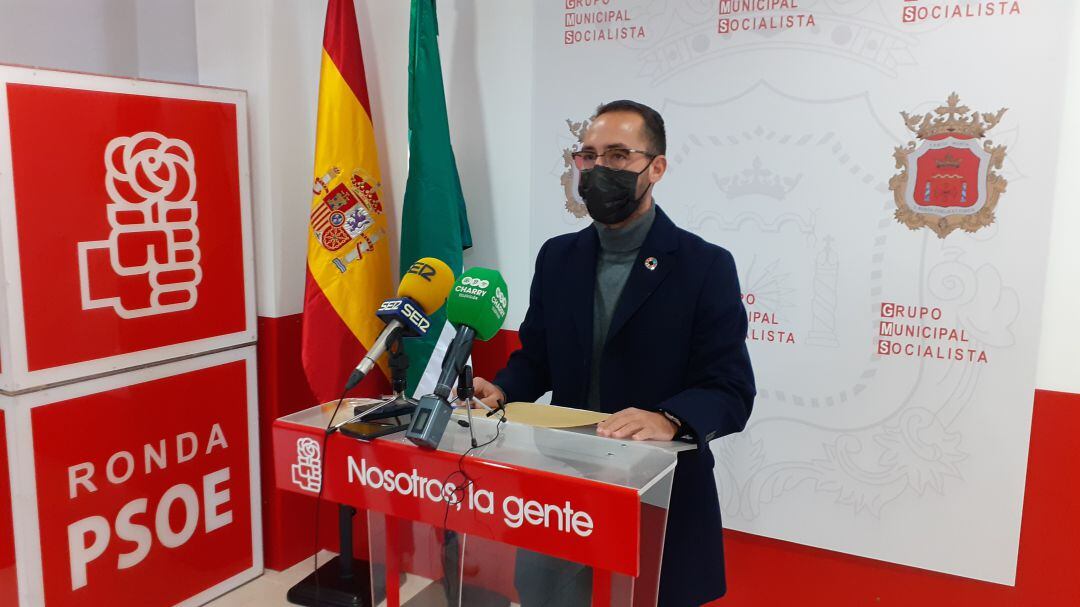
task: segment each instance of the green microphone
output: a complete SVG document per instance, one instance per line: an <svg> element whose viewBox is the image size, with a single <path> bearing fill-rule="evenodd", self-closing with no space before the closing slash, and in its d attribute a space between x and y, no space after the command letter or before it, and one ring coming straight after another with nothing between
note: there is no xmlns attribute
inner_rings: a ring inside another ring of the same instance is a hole
<svg viewBox="0 0 1080 607"><path fill-rule="evenodd" d="M486 341L490 339L499 331L506 317L508 305L508 289L505 281L497 271L484 268L473 268L462 273L453 286L447 301L447 318L457 328L457 332L444 357L441 374L433 394L424 396L419 403L406 437L419 446L431 449L436 448L451 417L452 409L448 401L452 390L468 360L475 339Z"/></svg>
<svg viewBox="0 0 1080 607"><path fill-rule="evenodd" d="M463 273L455 283L447 300L447 319L457 327L471 327L475 332L475 337L483 341L491 339L501 328L507 315L508 297L506 283L499 272L485 268L473 268Z"/></svg>

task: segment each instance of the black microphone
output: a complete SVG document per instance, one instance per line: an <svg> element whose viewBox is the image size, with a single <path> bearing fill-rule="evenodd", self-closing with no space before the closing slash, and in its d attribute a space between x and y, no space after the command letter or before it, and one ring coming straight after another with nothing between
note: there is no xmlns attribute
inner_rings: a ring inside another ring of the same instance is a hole
<svg viewBox="0 0 1080 607"><path fill-rule="evenodd" d="M453 387L461 375L472 349L475 339L486 341L496 334L505 319L508 303L507 288L505 282L499 273L491 269L473 268L462 274L454 284L447 302L447 320L457 326L457 332L443 360L442 371L433 394L422 397L414 413L411 425L405 436L416 445L429 449L436 449L453 414L449 399Z"/></svg>
<svg viewBox="0 0 1080 607"><path fill-rule="evenodd" d="M476 334L475 328L463 325L459 327L443 361L442 371L433 393L439 397L448 401L454 385L461 374L471 354Z"/></svg>

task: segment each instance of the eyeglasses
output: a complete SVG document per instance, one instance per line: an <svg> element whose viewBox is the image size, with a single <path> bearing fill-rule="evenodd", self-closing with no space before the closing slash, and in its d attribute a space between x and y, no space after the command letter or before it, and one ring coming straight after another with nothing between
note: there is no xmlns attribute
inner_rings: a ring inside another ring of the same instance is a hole
<svg viewBox="0 0 1080 607"><path fill-rule="evenodd" d="M588 150L575 152L571 154L578 170L590 170L594 168L598 159L603 158L602 165L615 170L623 170L630 162L633 154L641 154L651 159L658 155L642 150L615 147L607 149L603 154L598 154L594 151Z"/></svg>

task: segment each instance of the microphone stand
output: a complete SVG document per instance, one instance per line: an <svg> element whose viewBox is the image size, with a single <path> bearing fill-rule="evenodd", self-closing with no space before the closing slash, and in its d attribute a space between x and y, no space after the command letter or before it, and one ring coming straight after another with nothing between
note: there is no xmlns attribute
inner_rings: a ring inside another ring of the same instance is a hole
<svg viewBox="0 0 1080 607"><path fill-rule="evenodd" d="M443 529L443 553L444 593L448 605L505 605L509 603L504 597L471 583L465 581L464 559L466 538L449 529ZM457 419L458 425L469 428L471 449L479 448L472 421L473 417L471 411L475 403L488 410L489 417L498 411L489 407L475 397L474 379L472 367L466 364L460 373L457 384L458 397L466 408L466 420Z"/></svg>
<svg viewBox="0 0 1080 607"><path fill-rule="evenodd" d="M463 558L462 547L457 533L448 529L443 529L443 565L445 584L444 589L448 605L454 605L459 604L462 590L461 569ZM457 420L457 424L469 428L470 444L474 450L478 445L473 426L471 413L475 392L471 365L463 365L457 384L457 393L458 397L465 407L467 420Z"/></svg>
<svg viewBox="0 0 1080 607"><path fill-rule="evenodd" d="M289 589L287 597L291 603L313 607L353 607L370 605L371 595L371 563L353 558L353 522L358 509L339 503L338 508L339 538L339 555ZM378 411L384 412L373 419L411 415L418 402L406 395L409 360L404 348L400 335L394 335L387 348L392 377L391 381L394 394L373 406L359 405L354 407L352 418L333 426L332 431L336 431L346 424L363 420ZM378 596L374 600L379 601L386 597Z"/></svg>
<svg viewBox="0 0 1080 607"><path fill-rule="evenodd" d="M401 424L399 417L407 415L411 415L417 406L418 401L406 395L407 383L407 373L409 366L409 359L404 349L402 339L398 338L389 344L387 348L389 365L391 370L391 379L393 395L372 406L364 405L354 405L353 417L337 424L335 428L366 419L383 419L393 417L396 423ZM371 414L381 412L376 416Z"/></svg>
<svg viewBox="0 0 1080 607"><path fill-rule="evenodd" d="M391 398L385 401L379 406L388 408L384 415L373 419L380 419L384 417L397 417L412 413L418 403L418 401L406 395L407 383L407 374L410 363L407 355L404 349L403 340L399 338L388 349L388 361L391 372L391 379L393 394ZM369 415L373 409L369 409L364 413Z"/></svg>
<svg viewBox="0 0 1080 607"><path fill-rule="evenodd" d="M471 411L473 404L473 398L475 394L472 369L470 365L465 365L462 369L458 384L458 397L464 403L466 410L467 422L467 426L469 430L471 447L474 449L478 447L478 443L475 436ZM476 401L481 403L483 405L482 401Z"/></svg>

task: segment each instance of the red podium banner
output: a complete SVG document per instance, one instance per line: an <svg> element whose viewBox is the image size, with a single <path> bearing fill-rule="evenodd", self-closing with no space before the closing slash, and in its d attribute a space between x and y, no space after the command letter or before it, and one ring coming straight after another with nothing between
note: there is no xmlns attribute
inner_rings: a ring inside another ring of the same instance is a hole
<svg viewBox="0 0 1080 607"><path fill-rule="evenodd" d="M322 452L322 434L318 429L278 420L273 435L276 486L306 495L315 495L323 483L323 499L359 507L462 532L572 560L604 570L636 576L638 571L640 511L638 492L628 488L569 476L565 476L471 456L462 460L458 454L420 449L398 438L363 441L332 434ZM448 503L445 496L451 492L456 496ZM323 453L326 457L325 469L320 466ZM462 466L472 483L461 475Z"/></svg>

